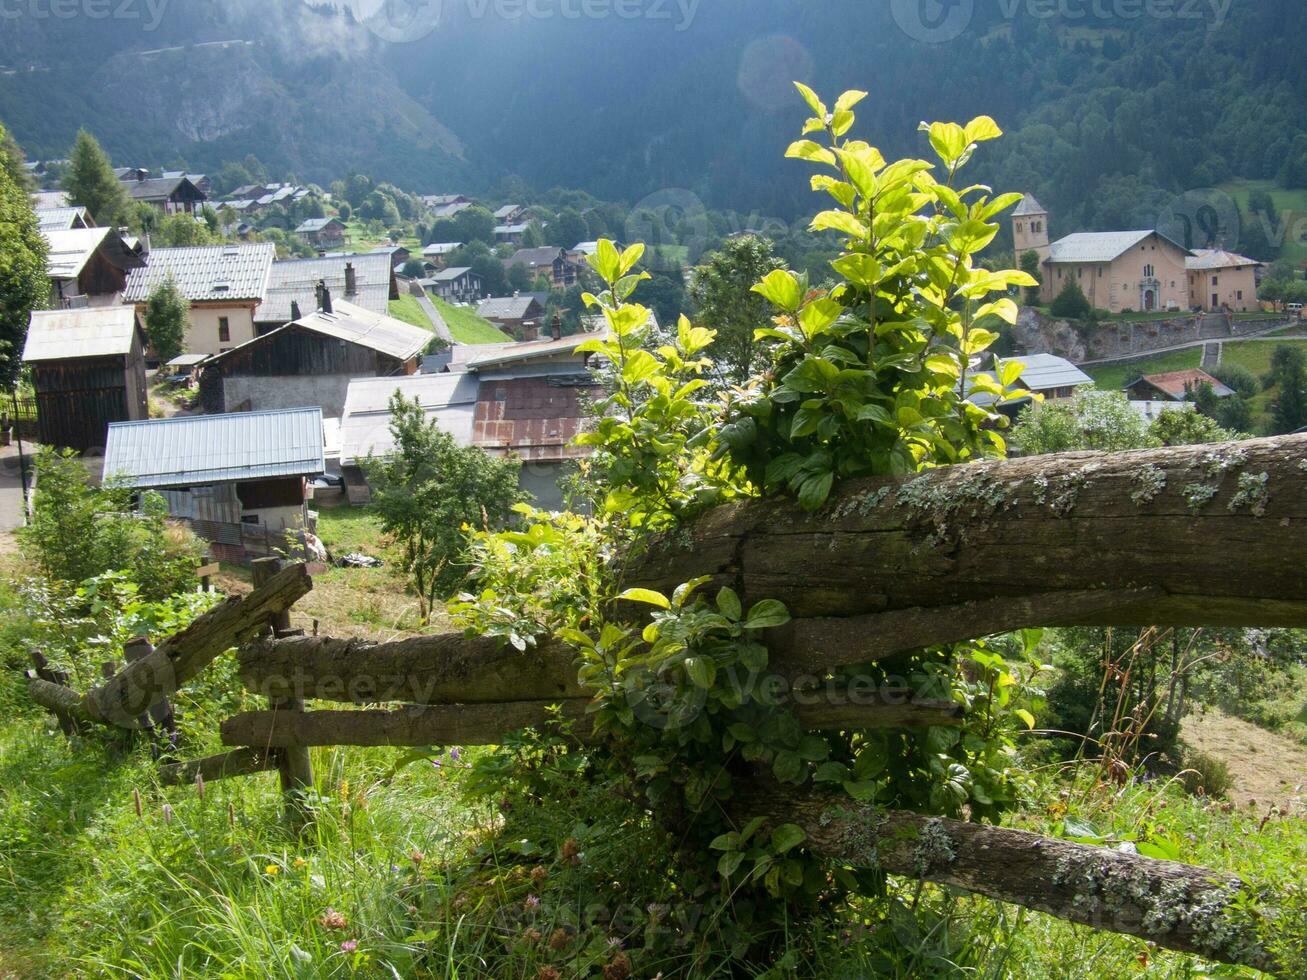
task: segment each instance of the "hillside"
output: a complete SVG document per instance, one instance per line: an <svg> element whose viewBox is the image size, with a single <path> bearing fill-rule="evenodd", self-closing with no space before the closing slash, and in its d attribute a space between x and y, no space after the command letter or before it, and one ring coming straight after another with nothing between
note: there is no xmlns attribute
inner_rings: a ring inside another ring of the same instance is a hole
<svg viewBox="0 0 1307 980"><path fill-rule="evenodd" d="M1020 3L977 4L969 23L943 44L915 40L923 33L891 5L838 0L816 5L787 0L716 0L711 4L647 3L638 18L561 16L502 17L486 4L443 4L438 22L406 26L411 43L386 43L396 29L377 14L364 25L331 8L346 0L194 2L167 6L156 29L125 21L23 19L0 37L0 62L21 70L0 76L0 115L35 157L63 155L79 121L92 120L115 160L181 162L203 169L253 153L272 168L322 183L355 167L424 192L567 187L633 203L668 187L689 190L708 206L792 218L807 198L806 182L774 150L791 138L802 111L786 80L803 77L825 91L858 85L874 92L863 108L863 130L894 153L916 151L912 135L919 119L993 114L1011 135L978 163L979 176L1006 189L1032 190L1053 212L1054 231L1195 223L1203 200L1178 194L1241 179L1297 188L1307 185L1307 70L1290 45L1307 27L1307 9L1293 0L1184 5L1184 16L1049 18ZM246 43L197 50L188 44L234 40ZM145 54L175 44L181 51Z"/></svg>

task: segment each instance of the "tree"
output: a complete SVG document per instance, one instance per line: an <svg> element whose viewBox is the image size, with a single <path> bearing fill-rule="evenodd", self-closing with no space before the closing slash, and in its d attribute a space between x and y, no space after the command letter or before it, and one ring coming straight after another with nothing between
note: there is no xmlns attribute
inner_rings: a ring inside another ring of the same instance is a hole
<svg viewBox="0 0 1307 980"><path fill-rule="evenodd" d="M1011 435L1011 441L1025 456L1084 450L1117 452L1160 445L1160 441L1150 430L1144 417L1133 409L1123 393L1089 389L1080 391L1071 399L1054 403L1034 404L1023 410Z"/></svg>
<svg viewBox="0 0 1307 980"><path fill-rule="evenodd" d="M1216 419L1195 411L1165 410L1155 419L1151 427L1151 435L1164 446L1179 446L1236 441L1242 437L1239 432L1223 428Z"/></svg>
<svg viewBox="0 0 1307 980"><path fill-rule="evenodd" d="M350 220L353 214L353 209L347 200L341 200L338 206L338 215L342 221L347 222Z"/></svg>
<svg viewBox="0 0 1307 980"><path fill-rule="evenodd" d="M1080 320L1088 317L1092 311L1092 307L1075 279L1069 279L1051 305L1050 311L1053 316L1064 319Z"/></svg>
<svg viewBox="0 0 1307 980"><path fill-rule="evenodd" d="M1021 256L1020 261L1021 269L1033 278L1039 279L1042 265L1038 252L1034 250L1027 250ZM1039 303L1041 292L1039 285L1025 288L1025 297L1027 305L1035 306Z"/></svg>
<svg viewBox="0 0 1307 980"><path fill-rule="evenodd" d="M147 301L145 315L146 329L152 351L161 361L168 362L183 352L185 334L189 320L189 303L171 275L150 294Z"/></svg>
<svg viewBox="0 0 1307 980"><path fill-rule="evenodd" d="M458 241L466 243L481 242L489 246L494 244L496 223L493 214L483 207L475 206L462 210L452 219L454 234L451 238L435 240Z"/></svg>
<svg viewBox="0 0 1307 980"><path fill-rule="evenodd" d="M7 130L0 126L0 169L4 169L14 184L26 192L34 191L36 183L26 167L26 157L22 148Z"/></svg>
<svg viewBox="0 0 1307 980"><path fill-rule="evenodd" d="M116 227L127 223L130 202L124 183L115 175L110 161L97 140L85 129L78 132L70 157L69 168L63 182L63 188L68 193L71 204L86 207L98 225Z"/></svg>
<svg viewBox="0 0 1307 980"><path fill-rule="evenodd" d="M760 348L755 341L755 330L768 326L774 310L765 298L753 290L753 286L772 272L785 267L783 262L774 256L772 241L763 237L747 235L728 240L701 266L691 271L689 293L696 308L696 321L718 333L711 350L723 377L738 385L744 384L760 365Z"/></svg>
<svg viewBox="0 0 1307 980"><path fill-rule="evenodd" d="M1273 373L1280 390L1273 407L1272 432L1278 434L1295 432L1307 425L1307 358L1300 349L1281 345L1273 356ZM1276 364L1277 356L1280 363Z"/></svg>
<svg viewBox="0 0 1307 980"><path fill-rule="evenodd" d="M221 242L221 236L212 232L206 222L196 220L191 214L177 213L163 218L157 225L153 233L153 244L157 247L185 247L215 244Z"/></svg>
<svg viewBox="0 0 1307 980"><path fill-rule="evenodd" d="M530 272L524 264L516 263L509 267L506 274L508 287L513 291L520 292L531 290L533 284Z"/></svg>
<svg viewBox="0 0 1307 980"><path fill-rule="evenodd" d="M15 183L5 167L0 167L0 384L10 387L16 382L21 368L21 357L31 313L49 302L51 289L46 273L47 244L39 229L26 188ZM0 144L7 138L7 131L0 125Z"/></svg>
<svg viewBox="0 0 1307 980"><path fill-rule="evenodd" d="M582 215L574 209L566 209L560 213L554 221L549 223L545 230L545 243L567 249L573 249L578 243L588 240L589 227Z"/></svg>
<svg viewBox="0 0 1307 980"><path fill-rule="evenodd" d="M397 540L402 549L404 565L417 594L423 622L428 621L440 592L454 587L466 574L458 563L466 544L463 526L500 530L508 523L512 507L526 498L518 484L519 462L513 458L495 459L479 448L460 446L432 420L427 419L417 399L410 401L397 391L389 402L392 418L390 428L396 445L393 454L383 458L371 457L363 464L384 531Z"/></svg>
<svg viewBox="0 0 1307 980"><path fill-rule="evenodd" d="M420 258L412 257L405 262L402 271L403 276L407 278L414 279L422 278L425 272L425 267L423 262Z"/></svg>

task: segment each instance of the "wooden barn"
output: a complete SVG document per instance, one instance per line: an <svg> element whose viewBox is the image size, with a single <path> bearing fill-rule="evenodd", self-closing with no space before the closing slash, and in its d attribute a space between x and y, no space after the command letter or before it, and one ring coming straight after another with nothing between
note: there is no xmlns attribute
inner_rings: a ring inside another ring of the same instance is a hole
<svg viewBox="0 0 1307 980"><path fill-rule="evenodd" d="M145 261L132 250L116 230L103 227L93 227L46 231L42 233L48 242L47 273L51 283L53 305L67 307L88 305L97 297L111 297L123 291L132 272L145 266Z"/></svg>
<svg viewBox="0 0 1307 980"><path fill-rule="evenodd" d="M39 442L84 452L105 447L109 424L148 419L143 333L139 326L135 310L128 305L33 312L22 360L31 368L38 410Z"/></svg>
<svg viewBox="0 0 1307 980"><path fill-rule="evenodd" d="M332 302L329 290L324 290L325 307L204 362L200 383L201 402L206 412L259 411L317 405L327 418L341 418L351 378L398 376L416 374L421 357L433 339L429 331L343 301Z"/></svg>

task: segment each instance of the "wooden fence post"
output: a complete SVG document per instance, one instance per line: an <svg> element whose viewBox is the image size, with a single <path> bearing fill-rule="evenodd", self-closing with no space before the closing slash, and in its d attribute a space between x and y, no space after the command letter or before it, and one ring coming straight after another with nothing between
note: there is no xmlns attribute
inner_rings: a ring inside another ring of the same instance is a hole
<svg viewBox="0 0 1307 980"><path fill-rule="evenodd" d="M146 713L141 716L142 729L149 730L164 742L162 746L155 746L166 755L171 755L177 749L177 732L174 708L166 695L149 707ZM148 657L155 649L146 637L136 637L124 645L124 655L128 665Z"/></svg>
<svg viewBox="0 0 1307 980"><path fill-rule="evenodd" d="M287 817L294 825L301 825L306 817L302 798L304 793L314 788L315 782L309 748L288 747L278 751L278 767L282 789L287 801ZM283 560L276 557L256 559L252 564L254 584L256 588L266 583L283 567ZM304 712L304 700L299 698L269 698L269 706L273 712ZM274 636L290 634L290 618L288 610L270 616L270 623Z"/></svg>

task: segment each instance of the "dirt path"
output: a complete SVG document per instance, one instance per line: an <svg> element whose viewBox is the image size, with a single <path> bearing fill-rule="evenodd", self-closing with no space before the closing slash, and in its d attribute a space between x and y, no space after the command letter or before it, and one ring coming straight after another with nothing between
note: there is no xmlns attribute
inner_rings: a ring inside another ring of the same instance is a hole
<svg viewBox="0 0 1307 980"><path fill-rule="evenodd" d="M1192 715L1183 722L1182 737L1186 743L1225 762L1235 782L1229 798L1238 805L1244 806L1254 799L1259 807L1275 804L1290 804L1297 812L1307 812L1307 748L1296 742L1215 710L1209 710L1204 715Z"/></svg>

